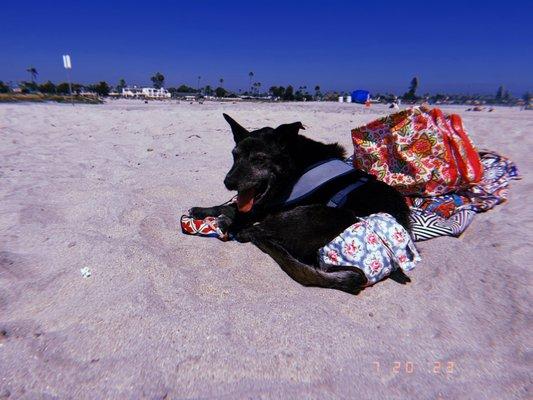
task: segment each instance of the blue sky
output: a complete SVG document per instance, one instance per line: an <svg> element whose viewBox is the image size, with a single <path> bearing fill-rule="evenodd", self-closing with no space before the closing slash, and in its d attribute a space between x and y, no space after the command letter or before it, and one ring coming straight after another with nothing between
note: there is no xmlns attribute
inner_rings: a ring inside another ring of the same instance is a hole
<svg viewBox="0 0 533 400"><path fill-rule="evenodd" d="M32 64L39 72L39 80L64 81L61 54L72 54L74 81L89 83L104 79L114 85L122 76L130 84L147 84L151 75L159 70L166 76L166 87L184 83L196 87L197 76L202 75L201 84L217 85L219 78L225 78L224 86L234 90L248 87L248 72L253 71L264 89L273 85L314 86L318 84L324 90L351 90L356 88L403 93L414 75L420 78L420 92L438 92L493 93L502 83L516 96L533 89L533 1L361 1L220 1L202 0L192 1L101 1L19 1L6 0L0 3L0 81L15 81L28 79L25 69Z"/></svg>

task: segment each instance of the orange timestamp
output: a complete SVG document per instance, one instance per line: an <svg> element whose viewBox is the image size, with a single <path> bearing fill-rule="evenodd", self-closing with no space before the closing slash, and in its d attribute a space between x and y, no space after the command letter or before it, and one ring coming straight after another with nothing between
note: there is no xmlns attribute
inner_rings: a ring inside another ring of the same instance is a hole
<svg viewBox="0 0 533 400"><path fill-rule="evenodd" d="M395 361L386 363L375 361L372 363L374 372L378 373L391 372L397 374L411 374L418 370L426 371L435 374L446 374L444 375L454 374L456 366L454 361L435 361L427 365L416 364L410 361Z"/></svg>

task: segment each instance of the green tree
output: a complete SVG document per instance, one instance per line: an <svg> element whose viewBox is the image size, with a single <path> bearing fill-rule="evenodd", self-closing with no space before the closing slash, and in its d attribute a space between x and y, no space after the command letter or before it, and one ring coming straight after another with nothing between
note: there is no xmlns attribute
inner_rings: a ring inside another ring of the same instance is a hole
<svg viewBox="0 0 533 400"><path fill-rule="evenodd" d="M269 92L272 96L280 98L283 98L285 93L285 88L282 86L276 87L278 86L272 86L269 90Z"/></svg>
<svg viewBox="0 0 533 400"><path fill-rule="evenodd" d="M110 88L108 84L104 81L101 81L96 84L92 85L91 84L88 88L96 93L100 96L106 96L110 93Z"/></svg>
<svg viewBox="0 0 533 400"><path fill-rule="evenodd" d="M508 102L511 98L511 95L509 91L507 90L506 89L503 95L503 98L504 102Z"/></svg>
<svg viewBox="0 0 533 400"><path fill-rule="evenodd" d="M213 90L210 85L206 85L204 89L204 94L208 96L212 95L213 94Z"/></svg>
<svg viewBox="0 0 533 400"><path fill-rule="evenodd" d="M318 85L316 85L314 89L315 91L315 97L318 99L321 95L320 90L320 86Z"/></svg>
<svg viewBox="0 0 533 400"><path fill-rule="evenodd" d="M61 82L63 83L59 83L56 87L56 92L59 94L68 94L69 92L69 84L65 82Z"/></svg>
<svg viewBox="0 0 533 400"><path fill-rule="evenodd" d="M56 92L56 86L49 80L44 83L40 85L39 86L38 88L41 93L50 94L52 94Z"/></svg>
<svg viewBox="0 0 533 400"><path fill-rule="evenodd" d="M30 75L31 82L35 83L38 72L35 67L31 66L32 67L28 67L26 70Z"/></svg>
<svg viewBox="0 0 533 400"><path fill-rule="evenodd" d="M249 84L250 92L252 92L252 79L254 75L254 72L249 72L248 77L249 75Z"/></svg>
<svg viewBox="0 0 533 400"><path fill-rule="evenodd" d="M72 93L75 94L80 94L81 91L84 87L84 85L77 83L72 83L71 85L72 89Z"/></svg>
<svg viewBox="0 0 533 400"><path fill-rule="evenodd" d="M38 86L35 82L31 81L32 82L27 81L23 81L19 84L20 90L21 88L22 93L29 93L38 91Z"/></svg>
<svg viewBox="0 0 533 400"><path fill-rule="evenodd" d="M177 92L186 93L193 93L197 92L197 90L193 88L186 85L182 85L177 88Z"/></svg>
<svg viewBox="0 0 533 400"><path fill-rule="evenodd" d="M287 100L290 101L294 100L295 96L294 95L294 87L293 89L292 85L288 85L284 92L283 96L283 100Z"/></svg>
<svg viewBox="0 0 533 400"><path fill-rule="evenodd" d="M153 87L157 89L159 89L163 87L165 78L160 72L157 72L155 75L150 78L153 83Z"/></svg>
<svg viewBox="0 0 533 400"><path fill-rule="evenodd" d="M220 87L224 87L223 86L224 79L222 78L219 79Z"/></svg>
<svg viewBox="0 0 533 400"><path fill-rule="evenodd" d="M10 89L8 85L7 85L2 81L0 81L0 93L9 93L10 91Z"/></svg>
<svg viewBox="0 0 533 400"><path fill-rule="evenodd" d="M419 85L419 82L417 77L413 77L413 78L411 81L409 91L411 93L414 95L416 94L416 91Z"/></svg>
<svg viewBox="0 0 533 400"><path fill-rule="evenodd" d="M259 82L254 82L252 85L252 94L254 94L258 95L260 91L261 83Z"/></svg>
<svg viewBox="0 0 533 400"><path fill-rule="evenodd" d="M533 96L530 92L526 92L522 97L522 98L526 104L528 104L532 101L533 97Z"/></svg>
<svg viewBox="0 0 533 400"><path fill-rule="evenodd" d="M127 85L125 79L121 78L118 83L116 87L116 91L119 93L121 93L123 89L127 87Z"/></svg>
<svg viewBox="0 0 533 400"><path fill-rule="evenodd" d="M419 81L417 77L413 77L410 84L409 90L403 95L403 99L406 100L411 101L415 101L417 100L416 91L419 85Z"/></svg>
<svg viewBox="0 0 533 400"><path fill-rule="evenodd" d="M225 97L227 95L227 91L223 88L222 87L218 87L215 89L215 93L217 97Z"/></svg>
<svg viewBox="0 0 533 400"><path fill-rule="evenodd" d="M505 87L502 85L498 88L495 98L497 102L502 102L504 98L505 92Z"/></svg>

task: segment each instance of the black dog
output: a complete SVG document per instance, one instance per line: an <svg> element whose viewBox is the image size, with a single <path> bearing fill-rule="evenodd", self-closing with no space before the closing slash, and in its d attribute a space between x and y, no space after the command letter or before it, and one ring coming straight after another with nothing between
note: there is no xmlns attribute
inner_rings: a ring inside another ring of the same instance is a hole
<svg viewBox="0 0 533 400"><path fill-rule="evenodd" d="M345 157L345 150L338 144L324 144L299 135L299 130L304 128L300 122L281 125L274 129L268 127L249 132L230 117L223 114L231 127L236 145L233 151L234 164L224 180L226 189L239 192L235 203L207 208L194 207L190 210L192 217L218 216L221 227L229 231L239 242L251 242L272 256L291 277L303 285L335 288L353 293L366 284L365 275L355 268L347 268L335 266L320 267L317 262L317 250L326 245L360 217L379 212L389 213L409 231L409 209L400 193L390 186L377 180L371 180L350 194L346 203L340 208L327 207L326 203L339 187L329 187L314 194L302 204L285 209L279 206L279 201L307 168L324 160Z"/></svg>

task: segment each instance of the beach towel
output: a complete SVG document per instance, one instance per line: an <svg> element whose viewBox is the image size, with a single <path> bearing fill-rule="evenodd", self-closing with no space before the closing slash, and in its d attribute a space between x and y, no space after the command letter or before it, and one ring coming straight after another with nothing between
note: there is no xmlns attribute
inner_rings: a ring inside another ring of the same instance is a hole
<svg viewBox="0 0 533 400"><path fill-rule="evenodd" d="M319 264L327 268L334 266L353 267L362 271L368 280L366 286L370 286L387 277L399 267L405 272L412 270L421 259L408 232L390 215L385 213L377 213L362 218L356 223L346 229L329 243L318 251Z"/></svg>
<svg viewBox="0 0 533 400"><path fill-rule="evenodd" d="M476 185L445 195L429 197L406 197L407 202L411 209L412 236L415 241L422 241L441 236L452 236L457 237L461 235L471 223L477 213L484 212L505 201L508 195L510 181L521 178L517 167L512 161L494 152L488 151L480 151L480 157L484 170L482 180Z"/></svg>
<svg viewBox="0 0 533 400"><path fill-rule="evenodd" d="M483 168L478 154L464 129L461 118L457 115L444 115L440 109L428 110L422 107L413 107L374 121L364 126L356 128L351 131L354 148L353 166L375 176L380 180L398 189L402 194L412 196L435 196L471 186L481 180Z"/></svg>

